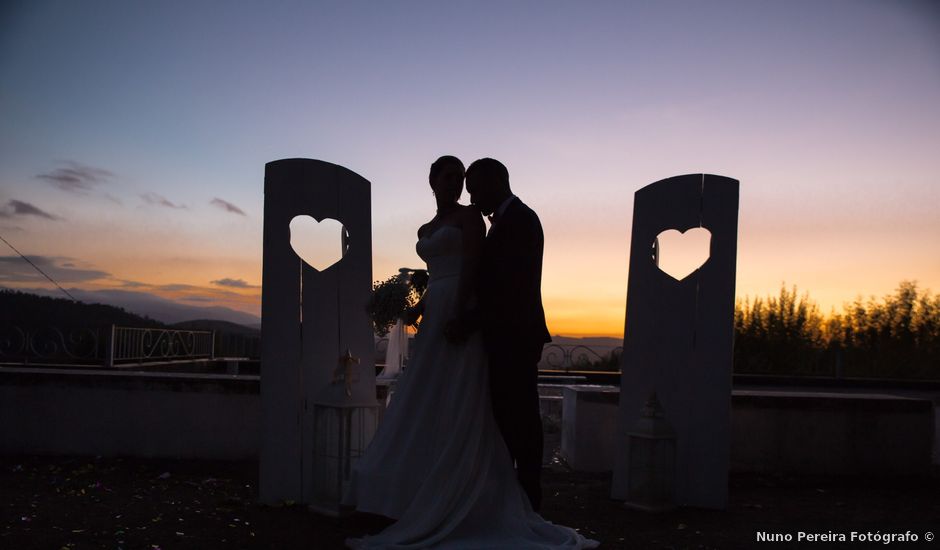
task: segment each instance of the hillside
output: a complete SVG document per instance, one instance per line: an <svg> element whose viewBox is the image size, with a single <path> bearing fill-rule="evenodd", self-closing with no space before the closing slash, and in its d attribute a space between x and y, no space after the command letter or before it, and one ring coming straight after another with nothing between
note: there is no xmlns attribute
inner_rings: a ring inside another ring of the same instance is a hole
<svg viewBox="0 0 940 550"><path fill-rule="evenodd" d="M0 289L0 324L10 324L24 328L52 325L61 328L106 326L112 324L123 326L159 328L166 325L150 318L131 313L121 308L97 303L74 302L64 298L55 298L26 293L8 289Z"/></svg>
<svg viewBox="0 0 940 550"><path fill-rule="evenodd" d="M208 319L200 319L171 324L172 328L187 330L211 330L216 332L249 337L260 337L260 329L227 321Z"/></svg>

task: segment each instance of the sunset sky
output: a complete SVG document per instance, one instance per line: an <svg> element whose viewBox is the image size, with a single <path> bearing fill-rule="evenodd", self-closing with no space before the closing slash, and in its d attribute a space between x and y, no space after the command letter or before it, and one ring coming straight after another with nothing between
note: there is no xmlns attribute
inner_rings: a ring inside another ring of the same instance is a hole
<svg viewBox="0 0 940 550"><path fill-rule="evenodd" d="M546 236L543 294L551 332L569 335L622 335L634 191L654 181L685 173L715 173L741 181L737 297L776 294L783 283L809 293L826 311L858 296L885 295L906 279L940 293L940 3L906 0L683 2L126 2L121 1L5 1L0 9L0 235L68 289L146 292L194 305L221 305L260 316L264 164L280 158L311 157L346 166L372 182L373 280L421 263L414 251L416 229L435 213L427 178L428 164L444 153L470 161L488 155L507 164L515 193L540 214ZM55 288L0 241L0 286L28 289Z"/></svg>

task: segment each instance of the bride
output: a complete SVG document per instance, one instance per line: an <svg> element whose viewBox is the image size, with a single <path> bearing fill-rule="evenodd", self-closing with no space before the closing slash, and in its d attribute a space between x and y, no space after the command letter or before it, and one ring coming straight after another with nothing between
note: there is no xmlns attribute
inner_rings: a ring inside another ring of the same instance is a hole
<svg viewBox="0 0 940 550"><path fill-rule="evenodd" d="M431 165L429 180L437 202L437 215L418 230L417 253L427 262L430 279L425 296L412 313L423 317L416 339L414 357L400 378L395 395L370 446L353 472L343 503L361 511L387 516L398 521L374 536L346 540L350 549L408 549L431 548L468 549L498 548L569 549L597 547L597 542L583 537L571 528L552 524L536 514L520 484L491 409L486 356L479 331L456 343L445 338L445 325L460 312L473 305L475 284L486 228L478 209L457 204L463 187L464 167L458 158L444 155Z"/></svg>

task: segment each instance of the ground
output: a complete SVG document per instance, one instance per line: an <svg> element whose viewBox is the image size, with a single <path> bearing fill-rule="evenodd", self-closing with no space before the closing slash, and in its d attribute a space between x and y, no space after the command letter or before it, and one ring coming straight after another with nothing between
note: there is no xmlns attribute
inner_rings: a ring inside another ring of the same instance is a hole
<svg viewBox="0 0 940 550"><path fill-rule="evenodd" d="M336 520L313 514L301 506L269 507L257 504L257 463L72 457L0 456L0 485L3 503L0 512L0 549L83 549L97 548L159 550L182 549L339 549L346 537L380 530L388 521L374 516L358 515ZM873 532L890 533L911 531L919 536L919 542L901 546L928 548L938 544L925 542L925 532L940 532L940 479L815 478L774 475L731 475L729 509L722 511L683 509L654 515L624 509L609 497L610 474L572 473L557 456L547 464L544 478L545 496L542 513L549 520L578 528L584 534L602 541L602 548L750 548L768 545L756 542L756 532L791 534L795 540L799 532L829 533ZM778 548L820 545L833 548L869 546L864 544L772 543Z"/></svg>

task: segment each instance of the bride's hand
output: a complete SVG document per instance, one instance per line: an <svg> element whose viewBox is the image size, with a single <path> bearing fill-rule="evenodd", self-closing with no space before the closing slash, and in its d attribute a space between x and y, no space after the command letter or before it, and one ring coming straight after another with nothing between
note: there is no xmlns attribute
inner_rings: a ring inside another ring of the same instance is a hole
<svg viewBox="0 0 940 550"><path fill-rule="evenodd" d="M411 307L407 308L403 314L403 318L405 325L414 326L423 313L423 309L422 304L419 303L418 305Z"/></svg>

